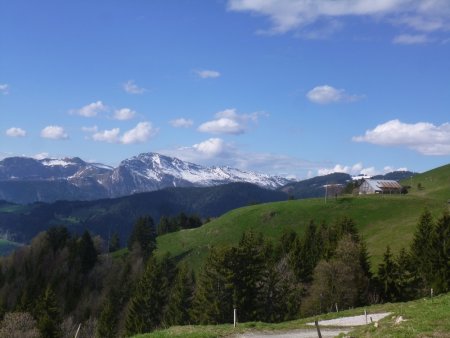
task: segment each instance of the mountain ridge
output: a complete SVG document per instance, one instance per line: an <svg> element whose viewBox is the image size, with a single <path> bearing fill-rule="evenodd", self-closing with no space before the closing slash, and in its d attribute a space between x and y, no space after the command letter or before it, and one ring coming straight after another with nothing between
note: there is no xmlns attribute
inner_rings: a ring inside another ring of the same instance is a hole
<svg viewBox="0 0 450 338"><path fill-rule="evenodd" d="M232 168L215 166L209 167L183 161L177 158L150 152L140 154L124 160L116 167L112 167L99 163L88 163L78 157L57 159L53 158L37 159L22 157L14 157L6 158L0 161L0 199L6 200L17 203L30 203L38 201L51 202L58 200L91 200L105 198L113 198L143 192L155 191L170 187L206 187L238 182L255 184L261 187L274 190L292 181L285 178Z"/></svg>

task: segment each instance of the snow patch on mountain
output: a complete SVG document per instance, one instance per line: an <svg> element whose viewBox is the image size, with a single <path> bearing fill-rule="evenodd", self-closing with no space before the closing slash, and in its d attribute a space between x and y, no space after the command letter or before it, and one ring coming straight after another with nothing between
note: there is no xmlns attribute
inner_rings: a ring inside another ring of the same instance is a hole
<svg viewBox="0 0 450 338"><path fill-rule="evenodd" d="M45 166L61 166L66 167L70 165L75 165L75 163L71 162L66 161L68 160L54 159L46 159L39 161Z"/></svg>

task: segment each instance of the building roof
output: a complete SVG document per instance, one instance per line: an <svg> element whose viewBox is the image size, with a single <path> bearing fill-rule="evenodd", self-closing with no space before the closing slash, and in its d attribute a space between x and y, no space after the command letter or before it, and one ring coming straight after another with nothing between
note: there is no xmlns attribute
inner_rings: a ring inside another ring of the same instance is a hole
<svg viewBox="0 0 450 338"><path fill-rule="evenodd" d="M369 179L365 179L365 183L366 181L375 191L380 190L384 190L401 189L402 187L397 181L391 180L383 180Z"/></svg>

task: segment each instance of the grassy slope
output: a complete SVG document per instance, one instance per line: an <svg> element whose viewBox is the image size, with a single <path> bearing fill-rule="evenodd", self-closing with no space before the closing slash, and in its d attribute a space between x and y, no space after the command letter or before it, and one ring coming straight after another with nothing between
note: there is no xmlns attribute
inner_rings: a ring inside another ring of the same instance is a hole
<svg viewBox="0 0 450 338"><path fill-rule="evenodd" d="M402 337L406 338L419 337L450 337L450 322L447 317L450 312L450 294L446 294L430 299L423 299L411 302L391 304L384 304L367 307L368 314L384 312L391 312L391 315L380 321L378 329L371 325L357 328L349 334L353 337ZM256 323L249 323L239 324L237 329L234 329L231 324L225 325L193 326L178 326L147 334L135 336L135 338L161 338L178 337L199 338L230 337L237 333L256 331L291 330L310 327L305 324L314 321L315 317L311 317L293 321L276 324ZM340 317L358 315L362 315L364 311L363 307L351 310L317 316L318 320L325 319L330 319ZM406 320L399 324L395 324L395 320L398 316L402 316Z"/></svg>
<svg viewBox="0 0 450 338"><path fill-rule="evenodd" d="M412 185L410 194L403 196L373 196L341 197L336 200L312 199L300 200L263 204L236 209L209 223L197 229L186 230L162 236L158 240L158 254L169 252L173 255L182 257L190 262L196 270L206 256L210 247L237 243L243 231L251 228L271 238L278 239L286 228L302 233L309 221L314 220L318 224L323 221L330 223L342 216L349 216L355 220L360 231L367 243L374 267L378 264L387 245L390 245L394 252L408 245L412 238L417 221L424 208L428 207L436 217L440 215L443 209L448 208L447 201L450 197L450 164L419 175L402 183ZM421 190L416 189L419 182L425 188Z"/></svg>

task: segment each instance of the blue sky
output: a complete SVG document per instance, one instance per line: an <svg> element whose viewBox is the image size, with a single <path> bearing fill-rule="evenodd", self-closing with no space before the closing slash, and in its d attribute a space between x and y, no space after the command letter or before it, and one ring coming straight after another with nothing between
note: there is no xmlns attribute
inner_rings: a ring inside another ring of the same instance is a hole
<svg viewBox="0 0 450 338"><path fill-rule="evenodd" d="M123 159L145 152L158 152L205 165L226 165L268 173L303 178L336 171L374 174L401 168L424 171L450 162L450 2L446 0L339 0L192 0L4 1L0 0L0 158L11 156L57 157L78 156L86 160L116 165Z"/></svg>

